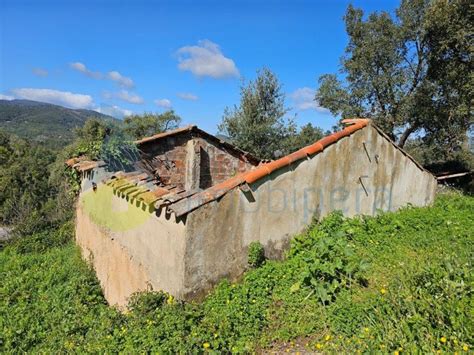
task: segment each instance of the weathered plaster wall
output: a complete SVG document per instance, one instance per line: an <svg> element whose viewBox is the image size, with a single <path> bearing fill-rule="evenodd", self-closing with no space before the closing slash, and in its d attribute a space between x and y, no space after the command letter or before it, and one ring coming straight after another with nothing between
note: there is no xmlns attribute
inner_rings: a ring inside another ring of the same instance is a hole
<svg viewBox="0 0 474 355"><path fill-rule="evenodd" d="M106 230L99 228L89 217L84 211L82 207L78 204L76 217L77 221L76 226L76 243L80 247L83 258L90 262L94 269L99 280L106 299L112 305L124 306L128 297L133 293L142 290L146 290L149 281L147 273L143 266L135 262L126 249L113 239Z"/></svg>
<svg viewBox="0 0 474 355"><path fill-rule="evenodd" d="M141 290L149 289L164 290L179 297L183 289L185 235L185 227L183 222L177 223L163 213L151 212L133 202L113 194L113 190L109 186L100 184L95 192L88 190L82 192L77 206L76 235L77 243L81 248L84 258L91 261L103 288L105 296L109 303L124 306L132 293Z"/></svg>
<svg viewBox="0 0 474 355"><path fill-rule="evenodd" d="M434 199L436 184L434 177L420 168L374 128L369 126L331 145L319 154L279 170L253 184L247 192L236 189L230 191L219 200L200 207L178 222L172 216L150 211L133 201L114 195L112 188L99 183L96 193L90 189L91 179L95 181L106 173L99 171L83 181L83 188L77 208L77 241L83 252L84 257L92 262L109 303L124 306L131 293L150 288L167 291L179 298L189 298L201 295L223 277L236 278L244 271L247 263L247 247L253 241L261 241L269 258L279 258L287 248L290 238L304 230L313 218L321 218L334 210L342 210L346 216L361 214L375 214L377 210L395 210L409 203L418 206L430 204ZM187 174L202 174L199 157L202 149L207 149L210 162L225 162L226 154L218 149L210 150L209 146L196 139L186 142L184 166ZM223 163L229 171L243 169L240 159ZM220 174L219 165L208 164L210 173ZM191 179L184 183L193 188L200 180ZM225 174L212 181L213 185L224 178Z"/></svg>
<svg viewBox="0 0 474 355"><path fill-rule="evenodd" d="M420 169L406 156L370 126L331 145L318 155L277 171L251 186L251 192L245 193L237 189L226 194L221 200L212 202L188 214L185 259L185 293L189 296L196 295L207 289L223 277L236 277L243 272L246 264L248 244L253 241L259 241L265 246L268 257L279 257L288 246L290 238L304 230L313 218L320 218L335 210L342 210L346 216L361 214L375 214L377 210L394 210L409 203L419 207L433 202L437 182L432 175Z"/></svg>

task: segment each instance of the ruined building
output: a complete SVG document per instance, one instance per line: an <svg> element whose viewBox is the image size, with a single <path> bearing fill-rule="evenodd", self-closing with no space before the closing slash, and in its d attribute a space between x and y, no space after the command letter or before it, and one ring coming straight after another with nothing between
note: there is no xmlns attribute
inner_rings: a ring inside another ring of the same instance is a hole
<svg viewBox="0 0 474 355"><path fill-rule="evenodd" d="M368 119L348 120L344 129L276 161L262 162L251 155L193 126L163 133L137 141L140 154L130 170L116 171L102 162L72 159L67 163L82 173L82 188L77 205L76 238L84 257L92 263L109 303L124 306L132 293L142 290L164 290L183 300L200 296L222 278L235 278L245 270L247 263L247 248L252 241L260 241L268 258L279 258L288 247L290 238L303 230L315 218L321 218L334 210L341 210L347 216L362 214L375 214L377 210L395 210L408 204L425 206L434 200L436 179L395 144Z"/></svg>

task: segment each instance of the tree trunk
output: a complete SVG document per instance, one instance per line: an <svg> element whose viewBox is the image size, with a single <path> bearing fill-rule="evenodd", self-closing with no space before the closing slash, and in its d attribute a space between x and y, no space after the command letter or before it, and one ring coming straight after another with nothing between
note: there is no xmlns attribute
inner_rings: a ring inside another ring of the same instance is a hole
<svg viewBox="0 0 474 355"><path fill-rule="evenodd" d="M400 138L398 143L398 147L403 148L407 140L411 133L413 133L416 129L416 127L414 126L409 126L403 133Z"/></svg>

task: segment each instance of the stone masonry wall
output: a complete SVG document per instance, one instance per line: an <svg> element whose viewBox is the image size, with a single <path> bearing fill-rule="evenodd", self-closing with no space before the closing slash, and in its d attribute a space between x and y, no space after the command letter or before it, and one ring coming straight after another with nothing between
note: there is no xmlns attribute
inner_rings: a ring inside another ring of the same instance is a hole
<svg viewBox="0 0 474 355"><path fill-rule="evenodd" d="M152 141L141 145L140 150L145 154L148 161L162 181L166 185L175 185L179 188L184 188L186 177L187 142L191 139L191 135L188 133L163 138L158 141Z"/></svg>
<svg viewBox="0 0 474 355"><path fill-rule="evenodd" d="M202 138L198 138L198 142L197 146L200 163L200 175L199 187L204 189L222 182L239 173L251 169L253 165L247 162L241 157L232 154L223 148Z"/></svg>
<svg viewBox="0 0 474 355"><path fill-rule="evenodd" d="M153 167L163 183L167 185L175 185L179 188L187 188L186 183L187 178L186 175L190 173L186 168L186 160L192 159L197 170L192 178L198 180L190 185L204 189L224 181L238 173L250 169L253 165L240 156L235 152L218 145L201 137L193 137L191 133L187 132L182 134L169 137L161 138L159 141L146 143L140 146L141 151L146 154L149 162ZM188 141L193 140L193 146L194 152L189 150ZM190 158L189 154L194 154Z"/></svg>

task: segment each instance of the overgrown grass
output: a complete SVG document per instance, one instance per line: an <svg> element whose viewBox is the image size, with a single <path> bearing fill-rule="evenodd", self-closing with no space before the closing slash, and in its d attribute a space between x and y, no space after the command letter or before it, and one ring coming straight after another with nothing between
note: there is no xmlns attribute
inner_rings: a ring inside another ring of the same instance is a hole
<svg viewBox="0 0 474 355"><path fill-rule="evenodd" d="M406 208L398 212L346 220L336 213L310 228L308 232L296 238L284 262L267 261L261 266L246 273L241 282L235 285L223 280L201 304L182 303L163 293L148 293L133 298L131 313L123 314L107 306L93 273L81 259L78 251L71 241L64 244L64 229L58 233L59 247L50 242L57 237L44 238L48 247L34 245L42 240L36 236L24 243L18 242L0 252L0 352L32 351L37 352L179 352L224 351L243 352L263 349L286 350L316 350L332 352L379 351L463 352L472 350L474 332L473 289L474 198L453 194L439 197L433 208Z"/></svg>

